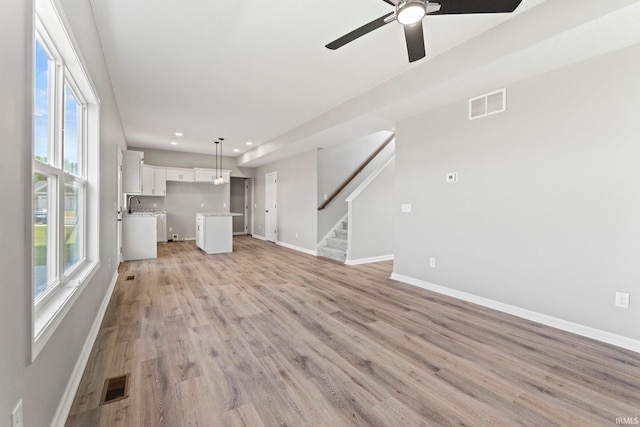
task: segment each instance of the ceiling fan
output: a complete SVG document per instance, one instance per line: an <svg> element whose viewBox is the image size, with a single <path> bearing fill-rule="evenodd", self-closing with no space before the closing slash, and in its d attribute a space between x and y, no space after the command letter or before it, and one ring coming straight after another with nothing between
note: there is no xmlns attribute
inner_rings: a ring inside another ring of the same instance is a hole
<svg viewBox="0 0 640 427"><path fill-rule="evenodd" d="M438 0L438 2L432 2L425 0L381 0L395 7L395 11L389 13L354 30L326 45L331 50L337 49L362 36L391 22L396 21L403 25L407 47L409 62L413 62L426 57L422 20L427 15L494 13L503 13L512 12L518 7L522 0Z"/></svg>

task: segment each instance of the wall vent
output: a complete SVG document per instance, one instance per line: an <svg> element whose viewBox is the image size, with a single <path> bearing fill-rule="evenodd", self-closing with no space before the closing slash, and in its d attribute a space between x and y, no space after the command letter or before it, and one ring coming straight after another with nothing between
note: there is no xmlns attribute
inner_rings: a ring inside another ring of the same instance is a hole
<svg viewBox="0 0 640 427"><path fill-rule="evenodd" d="M475 119L506 111L506 88L482 95L469 100L469 120Z"/></svg>

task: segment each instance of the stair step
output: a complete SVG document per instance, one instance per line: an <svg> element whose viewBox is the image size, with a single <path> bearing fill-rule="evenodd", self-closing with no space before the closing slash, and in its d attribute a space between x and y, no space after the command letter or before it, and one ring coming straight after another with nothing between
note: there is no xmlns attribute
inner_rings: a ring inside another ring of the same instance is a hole
<svg viewBox="0 0 640 427"><path fill-rule="evenodd" d="M328 237L327 240L327 246L331 248L335 248L342 249L346 250L348 245L348 240L345 238L334 238Z"/></svg>
<svg viewBox="0 0 640 427"><path fill-rule="evenodd" d="M348 232L347 230L335 229L334 228L335 238L343 239L347 239Z"/></svg>
<svg viewBox="0 0 640 427"><path fill-rule="evenodd" d="M346 258L346 251L337 248L333 248L326 246L322 246L318 248L318 255L341 262L345 262Z"/></svg>

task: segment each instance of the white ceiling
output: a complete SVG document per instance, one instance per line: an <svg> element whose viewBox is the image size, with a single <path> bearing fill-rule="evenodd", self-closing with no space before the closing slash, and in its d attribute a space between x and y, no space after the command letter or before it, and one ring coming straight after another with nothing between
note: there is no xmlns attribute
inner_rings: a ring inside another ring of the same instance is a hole
<svg viewBox="0 0 640 427"><path fill-rule="evenodd" d="M490 90L496 75L501 85L639 41L635 24L640 16L637 0L582 1L579 9L571 0L524 0L514 14L455 15L426 17L424 23L428 57L409 65L403 33L399 24L391 23L333 52L323 45L393 9L381 0L261 0L227 1L179 0L91 0L127 141L131 146L212 154L214 150L212 141L224 136L224 156L238 156L239 165L255 166L314 147L331 145L383 129L393 129L395 120L459 99L471 90ZM586 46L585 37L591 34L592 43ZM610 42L609 30L618 34ZM484 81L473 75L482 72Z"/></svg>

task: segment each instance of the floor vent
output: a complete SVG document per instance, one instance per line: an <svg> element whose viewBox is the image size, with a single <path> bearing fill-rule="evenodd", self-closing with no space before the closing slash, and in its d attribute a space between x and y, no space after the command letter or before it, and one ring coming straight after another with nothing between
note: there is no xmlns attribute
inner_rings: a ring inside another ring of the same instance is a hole
<svg viewBox="0 0 640 427"><path fill-rule="evenodd" d="M127 281L132 280L136 279L135 278L135 276L134 275L130 275L128 276L127 276L125 280Z"/></svg>
<svg viewBox="0 0 640 427"><path fill-rule="evenodd" d="M129 385L130 373L122 376L114 377L105 380L105 381L101 397L100 404L101 405L125 399L128 397L129 389Z"/></svg>
<svg viewBox="0 0 640 427"><path fill-rule="evenodd" d="M497 91L473 98L469 100L469 120L475 119L506 111L506 89L502 89Z"/></svg>

